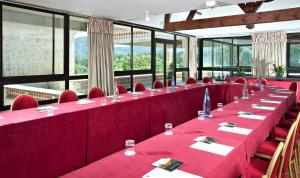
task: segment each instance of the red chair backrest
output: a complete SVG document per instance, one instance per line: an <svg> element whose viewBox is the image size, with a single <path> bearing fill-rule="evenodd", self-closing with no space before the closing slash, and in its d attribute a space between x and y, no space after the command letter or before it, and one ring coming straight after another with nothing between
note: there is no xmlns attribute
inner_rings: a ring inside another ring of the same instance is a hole
<svg viewBox="0 0 300 178"><path fill-rule="evenodd" d="M21 95L14 99L14 100L11 105L11 111L26 109L31 108L38 107L38 103L36 99L31 96L27 95Z"/></svg>
<svg viewBox="0 0 300 178"><path fill-rule="evenodd" d="M103 91L99 88L98 87L95 87L91 88L88 94L88 99L89 99L97 98L105 96Z"/></svg>
<svg viewBox="0 0 300 178"><path fill-rule="evenodd" d="M236 83L243 83L241 84L246 83L247 83L247 80L245 79L246 78L240 77L236 79L235 82Z"/></svg>
<svg viewBox="0 0 300 178"><path fill-rule="evenodd" d="M263 86L264 85L268 85L269 84L268 80L267 80L263 78L262 81ZM256 79L254 83L254 84L258 84L259 83L259 79Z"/></svg>
<svg viewBox="0 0 300 178"><path fill-rule="evenodd" d="M141 83L136 83L135 88L136 93L137 92L140 91L144 91L145 90L145 86Z"/></svg>
<svg viewBox="0 0 300 178"><path fill-rule="evenodd" d="M157 79L154 83L154 87L153 85L154 89L163 88L163 84L159 81Z"/></svg>
<svg viewBox="0 0 300 178"><path fill-rule="evenodd" d="M212 79L209 77L204 77L203 79L203 83L207 83L212 82Z"/></svg>
<svg viewBox="0 0 300 178"><path fill-rule="evenodd" d="M230 83L231 82L231 78L227 77L225 79L226 82Z"/></svg>
<svg viewBox="0 0 300 178"><path fill-rule="evenodd" d="M127 93L127 89L123 86L125 85L120 84L117 84L117 87L119 91L119 94L123 94Z"/></svg>
<svg viewBox="0 0 300 178"><path fill-rule="evenodd" d="M297 82L292 82L289 87L289 90L295 91L297 94L298 90L298 87Z"/></svg>
<svg viewBox="0 0 300 178"><path fill-rule="evenodd" d="M60 95L58 99L58 103L64 103L68 102L77 101L78 99L78 97L74 91L70 90L67 90L63 91Z"/></svg>
<svg viewBox="0 0 300 178"><path fill-rule="evenodd" d="M170 79L168 80L167 81L167 86L171 86L172 84L172 80Z"/></svg>
<svg viewBox="0 0 300 178"><path fill-rule="evenodd" d="M187 79L186 84L196 84L198 82L193 78L191 77Z"/></svg>

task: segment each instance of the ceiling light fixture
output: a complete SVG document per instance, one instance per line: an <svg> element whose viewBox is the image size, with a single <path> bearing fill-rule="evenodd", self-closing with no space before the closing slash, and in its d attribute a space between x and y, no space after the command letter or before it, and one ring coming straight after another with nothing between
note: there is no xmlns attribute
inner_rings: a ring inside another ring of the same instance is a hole
<svg viewBox="0 0 300 178"><path fill-rule="evenodd" d="M217 4L218 3L214 0L208 0L210 1L206 1L205 4L207 7L215 7Z"/></svg>
<svg viewBox="0 0 300 178"><path fill-rule="evenodd" d="M149 11L145 11L145 19L146 21L150 21L150 12Z"/></svg>

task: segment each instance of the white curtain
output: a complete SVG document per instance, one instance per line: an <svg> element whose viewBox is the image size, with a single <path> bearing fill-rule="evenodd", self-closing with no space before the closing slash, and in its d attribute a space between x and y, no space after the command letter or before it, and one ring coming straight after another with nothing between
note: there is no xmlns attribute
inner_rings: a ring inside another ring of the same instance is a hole
<svg viewBox="0 0 300 178"><path fill-rule="evenodd" d="M94 18L90 17L88 27L88 39L89 59L88 66L89 64L88 76L88 80L89 88L95 87L99 87L103 89L106 94L108 95L112 94L113 90L113 73L114 75L113 68L113 21L102 19Z"/></svg>
<svg viewBox="0 0 300 178"><path fill-rule="evenodd" d="M190 37L189 46L189 65L190 73L190 77L192 77L196 79L197 79L197 38L193 37Z"/></svg>
<svg viewBox="0 0 300 178"><path fill-rule="evenodd" d="M266 32L268 33L256 34L252 35L252 73L254 77L260 77L258 76L266 77L275 76L272 72L273 68L273 64L276 64L276 66L286 66L286 50L287 36L285 32Z"/></svg>

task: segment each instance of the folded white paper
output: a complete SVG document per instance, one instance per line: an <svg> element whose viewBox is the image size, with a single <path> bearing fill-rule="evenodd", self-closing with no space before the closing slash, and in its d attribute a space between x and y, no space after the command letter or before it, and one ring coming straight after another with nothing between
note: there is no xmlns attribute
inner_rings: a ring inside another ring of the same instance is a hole
<svg viewBox="0 0 300 178"><path fill-rule="evenodd" d="M289 91L289 89L276 89L279 91Z"/></svg>
<svg viewBox="0 0 300 178"><path fill-rule="evenodd" d="M238 117L250 119L263 120L265 119L265 116L257 115L246 115L242 114L244 115L238 115Z"/></svg>
<svg viewBox="0 0 300 178"><path fill-rule="evenodd" d="M277 95L273 94L269 94L270 97L279 98L287 98L288 96Z"/></svg>
<svg viewBox="0 0 300 178"><path fill-rule="evenodd" d="M237 127L230 127L222 126L220 127L216 130L222 131L234 133L244 135L249 135L252 131L252 129L249 129Z"/></svg>
<svg viewBox="0 0 300 178"><path fill-rule="evenodd" d="M220 155L225 156L229 153L235 148L233 147L221 144L215 143L208 144L206 143L201 142L197 142L192 145L189 147L196 149L203 151L204 151Z"/></svg>
<svg viewBox="0 0 300 178"><path fill-rule="evenodd" d="M266 110L275 110L275 107L261 106L252 106L252 108Z"/></svg>
<svg viewBox="0 0 300 178"><path fill-rule="evenodd" d="M38 107L37 110L37 111L41 112L45 112L49 110L55 110L59 108L52 106L40 106L42 107Z"/></svg>
<svg viewBox="0 0 300 178"><path fill-rule="evenodd" d="M77 104L88 104L96 102L95 101L84 99L85 100L81 100L77 101Z"/></svg>
<svg viewBox="0 0 300 178"><path fill-rule="evenodd" d="M266 103L279 104L281 103L281 101L277 101L265 99L261 99L261 102Z"/></svg>
<svg viewBox="0 0 300 178"><path fill-rule="evenodd" d="M292 94L294 92L288 91L275 91L278 93L288 94Z"/></svg>
<svg viewBox="0 0 300 178"><path fill-rule="evenodd" d="M200 176L195 175L179 170L175 170L171 172L160 168L155 168L149 172L142 177L143 178L203 178Z"/></svg>

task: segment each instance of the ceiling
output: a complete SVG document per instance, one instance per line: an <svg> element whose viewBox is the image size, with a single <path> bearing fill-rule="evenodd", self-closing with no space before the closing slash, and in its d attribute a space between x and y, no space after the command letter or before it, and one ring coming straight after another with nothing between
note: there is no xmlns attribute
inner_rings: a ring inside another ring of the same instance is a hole
<svg viewBox="0 0 300 178"><path fill-rule="evenodd" d="M74 12L80 14L90 16L100 17L104 17L116 20L127 20L141 17L145 16L145 11L149 11L151 15L156 15L168 13L182 12L187 11L194 9L204 9L206 0L13 0L13 1L36 5L40 6L47 7L70 12ZM222 5L229 4L234 4L255 1L253 0L218 0Z"/></svg>

